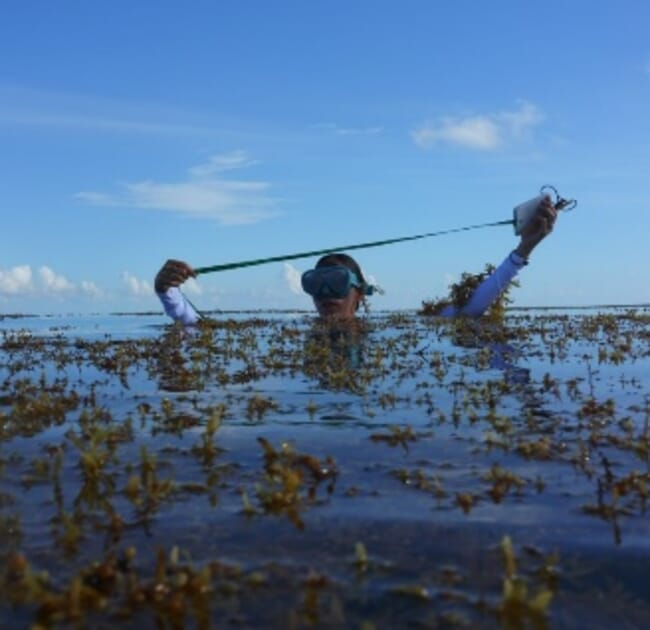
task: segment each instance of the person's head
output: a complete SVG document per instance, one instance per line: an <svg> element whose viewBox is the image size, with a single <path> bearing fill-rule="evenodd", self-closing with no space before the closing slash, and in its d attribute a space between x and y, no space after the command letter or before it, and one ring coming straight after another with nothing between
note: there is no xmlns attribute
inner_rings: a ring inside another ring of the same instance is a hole
<svg viewBox="0 0 650 630"><path fill-rule="evenodd" d="M302 277L302 285L304 290L312 296L316 308L321 317L343 319L350 319L354 317L357 310L367 295L371 294L373 288L367 284L358 263L349 255L342 253L327 254L318 260L315 268L304 273Z"/></svg>

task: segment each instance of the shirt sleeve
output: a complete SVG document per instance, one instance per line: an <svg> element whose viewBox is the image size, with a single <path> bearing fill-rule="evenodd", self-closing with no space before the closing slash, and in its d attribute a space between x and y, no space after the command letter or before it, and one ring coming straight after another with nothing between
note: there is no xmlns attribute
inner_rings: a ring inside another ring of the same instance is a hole
<svg viewBox="0 0 650 630"><path fill-rule="evenodd" d="M163 306L165 313L175 321L180 323L185 326L195 325L200 319L199 315L186 299L178 287L170 287L166 292L158 292L157 294Z"/></svg>
<svg viewBox="0 0 650 630"><path fill-rule="evenodd" d="M508 286L521 268L527 264L527 260L512 252L475 290L468 301L462 308L448 307L440 314L445 317L450 317L461 315L472 317L479 317L490 307Z"/></svg>

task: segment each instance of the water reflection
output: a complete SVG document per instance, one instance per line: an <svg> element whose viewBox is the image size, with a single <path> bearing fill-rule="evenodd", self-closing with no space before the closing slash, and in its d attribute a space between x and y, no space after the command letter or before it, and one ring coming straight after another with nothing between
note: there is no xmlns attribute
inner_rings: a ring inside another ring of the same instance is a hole
<svg viewBox="0 0 650 630"><path fill-rule="evenodd" d="M102 625L107 614L162 614L168 610L155 596L156 588L167 588L184 614L190 615L189 582L202 592L201 614L214 619L231 606L244 626L262 622L269 611L288 624L286 610L296 602L321 621L330 618L317 601L341 601L335 617L356 626L366 619L396 623L405 615L423 625L444 621L437 614L449 604L440 593L455 592L453 606L475 625L493 625L503 603L507 574L496 551L506 534L512 537L518 576L526 581L528 605L534 599L540 570L551 582L553 566L544 560L558 547L563 580L552 594L551 617L574 621L587 610L577 593L610 592L609 610L623 610L616 593L627 593L634 619L647 618L647 601L639 599L641 568L648 559L647 489L650 485L649 374L648 319L641 316L511 318L502 329L391 314L369 318L360 329L322 329L314 319L261 318L221 321L190 335L178 328L150 329L140 338L75 338L70 335L3 335L0 363L0 615L23 627L36 622L34 610L54 610L66 619L69 604L79 623ZM591 567L616 568L606 590ZM86 611L83 602L97 602L96 584L105 589L102 610ZM47 585L37 577L46 568L52 577ZM478 599L494 607L479 614Z"/></svg>

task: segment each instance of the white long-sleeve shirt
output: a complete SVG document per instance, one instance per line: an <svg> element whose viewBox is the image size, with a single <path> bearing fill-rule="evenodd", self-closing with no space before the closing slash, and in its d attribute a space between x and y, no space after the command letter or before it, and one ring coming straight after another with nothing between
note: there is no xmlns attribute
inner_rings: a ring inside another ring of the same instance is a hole
<svg viewBox="0 0 650 630"><path fill-rule="evenodd" d="M440 316L449 317L460 315L475 317L482 315L507 287L518 272L527 262L513 251L476 289L468 301L461 309L451 306L447 307ZM200 316L177 287L171 287L166 291L157 293L166 314L174 320L186 326L194 325L199 321Z"/></svg>
<svg viewBox="0 0 650 630"><path fill-rule="evenodd" d="M201 317L187 300L178 287L171 287L164 292L156 292L163 306L165 313L174 320L186 326L195 325Z"/></svg>
<svg viewBox="0 0 650 630"><path fill-rule="evenodd" d="M527 264L526 260L513 251L506 258L476 289L464 306L459 309L451 305L444 309L440 316L449 317L460 315L474 317L479 317L490 307L507 287L517 274L520 269Z"/></svg>

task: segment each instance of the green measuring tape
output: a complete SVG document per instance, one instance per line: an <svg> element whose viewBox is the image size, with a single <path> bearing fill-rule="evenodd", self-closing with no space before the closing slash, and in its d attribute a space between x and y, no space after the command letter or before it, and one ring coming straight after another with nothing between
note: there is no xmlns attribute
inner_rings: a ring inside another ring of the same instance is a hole
<svg viewBox="0 0 650 630"><path fill-rule="evenodd" d="M502 221L486 223L416 235L369 242L364 243L304 252L294 254L247 260L238 262L226 263L218 265L194 268L196 274L203 274L259 265L275 262L279 262L328 254L338 252L376 247L448 234L488 227L514 224L512 219Z"/></svg>
<svg viewBox="0 0 650 630"><path fill-rule="evenodd" d="M197 275L241 268L316 256L345 251L370 248L461 232L489 227L505 225L514 225L516 234L520 233L523 226L532 216L538 205L544 196L550 196L548 191L552 191L555 196L554 206L558 210L572 210L577 203L574 199L568 200L562 198L553 186L545 185L540 190L540 196L521 204L514 209L514 218L506 220L485 223L410 236L343 246L279 256L276 256L195 268L194 271Z"/></svg>
<svg viewBox="0 0 650 630"><path fill-rule="evenodd" d="M540 190L540 196L514 208L513 219L485 223L409 236L395 238L383 240L303 252L292 254L253 259L210 266L194 268L194 272L198 275L266 264L276 262L280 262L346 251L371 248L393 244L483 228L507 225L515 225L515 234L520 234L523 227L532 216L542 198L548 194L547 190L552 191L556 197L554 205L557 210L572 210L576 205L577 201L563 199L553 186L543 186ZM185 297L185 298L198 314L203 317L200 311Z"/></svg>

